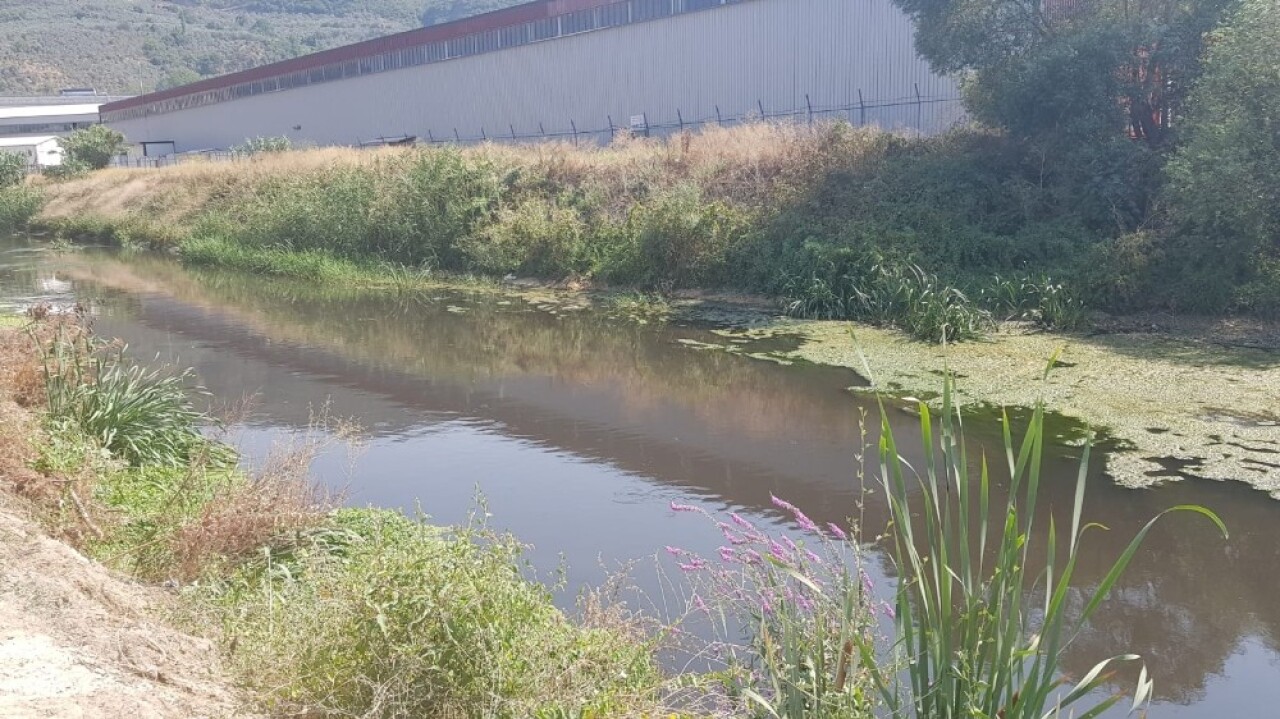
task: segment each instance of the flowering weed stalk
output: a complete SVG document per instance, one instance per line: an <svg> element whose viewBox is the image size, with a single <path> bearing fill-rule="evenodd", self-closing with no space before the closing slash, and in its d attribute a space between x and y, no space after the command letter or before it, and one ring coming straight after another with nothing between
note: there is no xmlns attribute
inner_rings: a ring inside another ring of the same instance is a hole
<svg viewBox="0 0 1280 719"><path fill-rule="evenodd" d="M706 558L676 547L667 547L695 588L690 603L695 613L705 614L724 635L740 627L746 634L745 646L726 641L716 649L719 657L729 668L718 675L724 678L727 695L739 699L734 711L746 711L749 715L800 719L824 717L870 717L876 695L856 648L871 641L877 614L893 611L888 605L876 603L870 593L870 581L861 569L859 551L849 532L833 524L821 529L795 506L775 497L774 505L789 513L805 534L795 537L769 531L735 513L722 519L694 506L673 504L672 510L700 513L716 524L726 540L714 558Z"/></svg>

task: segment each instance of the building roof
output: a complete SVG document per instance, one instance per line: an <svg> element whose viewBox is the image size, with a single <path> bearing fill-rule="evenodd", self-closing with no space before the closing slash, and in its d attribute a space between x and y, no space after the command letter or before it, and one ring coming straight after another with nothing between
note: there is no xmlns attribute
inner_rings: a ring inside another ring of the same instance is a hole
<svg viewBox="0 0 1280 719"><path fill-rule="evenodd" d="M259 81L287 74L371 57L385 53L464 37L609 5L618 4L620 0L536 0L531 2L454 21L381 37L304 56L204 80L195 83L105 104L100 109L105 113L145 106L152 103ZM699 0L704 5L717 5L725 0ZM671 0L649 0L656 3L668 4Z"/></svg>
<svg viewBox="0 0 1280 719"><path fill-rule="evenodd" d="M100 104L43 105L0 107L0 120L77 115L98 116Z"/></svg>
<svg viewBox="0 0 1280 719"><path fill-rule="evenodd" d="M37 146L51 141L55 141L59 139L57 136L0 136L0 148Z"/></svg>

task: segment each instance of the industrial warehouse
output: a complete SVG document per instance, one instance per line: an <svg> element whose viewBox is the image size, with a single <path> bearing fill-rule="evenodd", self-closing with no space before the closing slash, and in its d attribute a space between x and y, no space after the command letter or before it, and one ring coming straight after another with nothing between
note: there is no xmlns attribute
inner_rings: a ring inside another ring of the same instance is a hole
<svg viewBox="0 0 1280 719"><path fill-rule="evenodd" d="M618 133L664 134L709 123L727 124L755 118L784 118L800 122L836 118L932 135L953 125L962 116L955 83L934 73L915 51L910 21L887 0L541 0L503 10L355 44L104 105L102 121L123 132L138 154L152 156L225 149L255 137L287 137L297 145L340 145L561 138L581 142L606 142Z"/></svg>

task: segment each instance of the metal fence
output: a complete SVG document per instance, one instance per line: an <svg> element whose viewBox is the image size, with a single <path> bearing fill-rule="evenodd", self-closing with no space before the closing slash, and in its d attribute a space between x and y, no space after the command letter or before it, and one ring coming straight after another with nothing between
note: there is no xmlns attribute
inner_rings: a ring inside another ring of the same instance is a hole
<svg viewBox="0 0 1280 719"><path fill-rule="evenodd" d="M859 91L857 103L834 106L817 106L810 102L806 94L804 107L771 111L758 101L755 112L724 114L716 107L713 115L687 118L678 108L674 117L655 121L644 113L627 118L605 117L594 123L570 119L567 124L549 129L541 122L534 131L520 130L510 124L505 129L477 128L464 133L457 128L402 131L393 135L351 138L350 147L368 148L392 145L463 145L490 142L526 143L556 140L570 142L575 145L606 144L621 136L665 137L685 131L695 131L708 127L730 127L759 122L805 124L842 121L857 127L874 126L918 136L938 133L966 123L960 98L920 96L886 101L865 100ZM231 162L247 159L247 155L224 149L218 149L148 157L121 156L113 164L117 167L152 168L172 166L190 162Z"/></svg>

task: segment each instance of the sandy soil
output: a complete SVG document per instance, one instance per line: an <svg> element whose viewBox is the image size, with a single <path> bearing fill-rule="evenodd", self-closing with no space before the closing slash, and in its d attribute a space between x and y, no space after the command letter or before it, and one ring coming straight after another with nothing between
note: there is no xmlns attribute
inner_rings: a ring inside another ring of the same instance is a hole
<svg viewBox="0 0 1280 719"><path fill-rule="evenodd" d="M0 716L9 719L206 719L249 716L238 711L239 699L220 669L217 651L211 642L181 633L163 625L157 617L170 598L163 591L143 587L115 575L65 545L46 536L39 527L24 517L19 504L0 490Z"/></svg>

